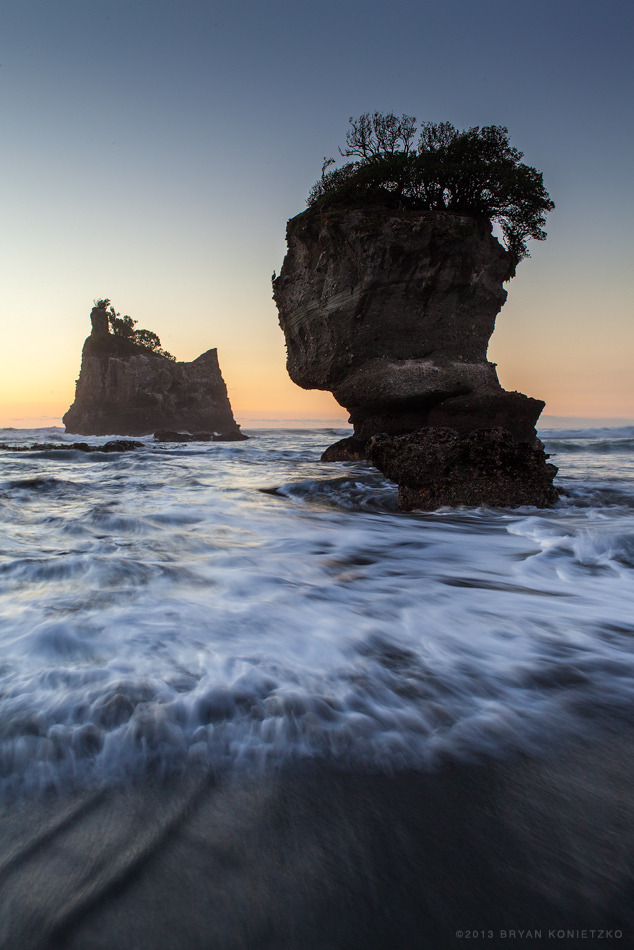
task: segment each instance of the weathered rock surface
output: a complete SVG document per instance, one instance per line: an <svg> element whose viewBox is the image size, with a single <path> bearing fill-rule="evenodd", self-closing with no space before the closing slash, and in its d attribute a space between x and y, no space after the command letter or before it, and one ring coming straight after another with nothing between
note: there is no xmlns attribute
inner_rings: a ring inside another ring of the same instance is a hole
<svg viewBox="0 0 634 950"><path fill-rule="evenodd" d="M289 222L287 233L288 251L279 277L274 282L274 295L287 345L287 368L292 379L301 387L330 390L340 404L349 410L355 438L365 441L378 432L400 434L429 426L448 425L464 433L483 426L504 426L520 441L534 441L536 421L545 403L518 393L506 392L499 383L494 365L485 358L497 315L507 297L503 284L511 268L509 253L494 239L489 222L441 212L399 211L374 207L304 212Z"/></svg>
<svg viewBox="0 0 634 950"><path fill-rule="evenodd" d="M150 434L159 429L185 430L192 432L239 433L239 427L234 420L225 384L220 370L216 349L210 349L192 362L176 362L109 332L107 314L95 307L91 313L92 330L83 347L81 370L76 386L75 401L62 419L67 432L88 435L101 435L113 433L128 435Z"/></svg>
<svg viewBox="0 0 634 950"><path fill-rule="evenodd" d="M558 469L546 461L548 457L543 450L515 440L508 431L500 428L479 429L465 435L445 427L429 427L420 431L400 436L379 435L372 438L366 446L367 458L389 478L399 484L398 504L402 510L433 510L446 505L513 507L531 505L542 508L555 504L559 493L551 482Z"/></svg>
<svg viewBox="0 0 634 950"><path fill-rule="evenodd" d="M337 461L360 461L366 459L366 441L352 437L348 437L338 441L329 447L322 453L321 460L326 462Z"/></svg>
<svg viewBox="0 0 634 950"><path fill-rule="evenodd" d="M329 390L349 412L355 435L328 447L321 459L353 461L366 457L399 485L399 505L404 509L432 509L444 505L547 506L559 497L551 482L557 469L548 463L534 429L544 402L501 388L494 364L487 360L487 349L497 315L507 297L503 284L513 271L511 257L493 235L490 222L444 212L424 212L372 206L309 210L289 221L287 232L288 254L272 287L287 345L287 368L292 379L301 387Z"/></svg>

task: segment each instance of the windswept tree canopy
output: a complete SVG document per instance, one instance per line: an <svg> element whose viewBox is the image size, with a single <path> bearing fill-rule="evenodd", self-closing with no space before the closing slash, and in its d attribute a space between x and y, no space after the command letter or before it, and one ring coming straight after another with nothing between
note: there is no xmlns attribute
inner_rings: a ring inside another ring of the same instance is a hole
<svg viewBox="0 0 634 950"><path fill-rule="evenodd" d="M128 315L121 316L112 306L110 299L105 298L94 301L95 306L98 310L102 310L107 314L109 327L112 333L116 336L127 340L152 352L165 357L174 362L176 358L161 347L161 342L157 334L146 329L135 329L137 322Z"/></svg>
<svg viewBox="0 0 634 950"><path fill-rule="evenodd" d="M474 127L461 132L450 123L423 122L418 129L415 116L375 113L349 119L351 127L346 134L346 149L338 149L343 158L352 159L336 169L333 157L324 159L321 178L312 188L307 203L311 207L360 204L386 204L404 208L453 212L498 223L512 260L511 277L518 262L529 254L526 242L529 238L545 240L545 215L555 207L544 187L542 173L520 161L524 154L510 145L508 129L501 126Z"/></svg>

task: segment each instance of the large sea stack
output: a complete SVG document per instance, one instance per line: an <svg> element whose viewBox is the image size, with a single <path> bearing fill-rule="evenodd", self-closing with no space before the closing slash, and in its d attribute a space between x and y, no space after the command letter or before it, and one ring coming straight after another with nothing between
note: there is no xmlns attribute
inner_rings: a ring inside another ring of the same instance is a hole
<svg viewBox="0 0 634 950"><path fill-rule="evenodd" d="M504 426L519 440L532 441L543 402L501 389L494 364L487 361L487 348L496 317L507 297L503 284L511 267L508 253L491 234L491 223L449 213L409 211L373 207L304 212L290 221L287 230L288 251L273 290L287 344L287 369L293 381L303 388L331 390L339 404L349 410L355 438L365 442L376 433L401 434L427 426L448 425L463 433L482 426Z"/></svg>
<svg viewBox="0 0 634 950"><path fill-rule="evenodd" d="M234 419L225 384L220 370L216 349L210 349L192 362L180 362L111 331L107 307L97 305L91 312L92 332L84 343L80 374L76 384L75 400L62 419L67 432L88 435L144 435L163 429L216 433L231 437L239 434L239 428Z"/></svg>
<svg viewBox="0 0 634 950"><path fill-rule="evenodd" d="M349 412L355 435L327 449L322 458L329 461L368 458L399 486L400 507L432 509L444 505L550 505L558 495L551 482L557 469L548 463L534 426L545 403L501 388L494 364L487 360L487 349L497 316L507 296L503 284L514 275L518 263L528 255L527 239L544 240L545 215L554 208L539 171L521 162L523 154L509 143L508 129L498 125L458 130L450 123L417 122L414 116L374 112L352 119L340 157L351 160L338 168L334 159L325 158L321 177L310 191L307 210L287 223L287 252L280 276L274 279L273 292L287 344L287 368L292 379L303 388L329 390ZM493 222L499 226L505 247L493 236Z"/></svg>
<svg viewBox="0 0 634 950"><path fill-rule="evenodd" d="M287 344L287 369L293 381L303 388L329 390L349 412L355 436L326 450L324 460L368 457L400 486L401 508L428 508L446 504L551 505L558 495L551 482L557 469L548 464L534 429L544 402L501 388L494 364L487 360L487 349L497 316L508 295L503 285L515 266L511 254L494 238L489 220L445 212L374 206L311 208L289 221L287 232L288 251L273 290ZM482 429L502 431L504 466L495 474L500 452L491 452L493 436L470 446L469 451L447 452L447 433L458 439ZM413 466L412 435L405 444L397 437L418 432L424 445ZM478 450L481 456L477 494L468 491ZM526 451L530 452L531 479L526 479ZM510 455L519 452L515 475ZM435 454L430 443L440 438Z"/></svg>

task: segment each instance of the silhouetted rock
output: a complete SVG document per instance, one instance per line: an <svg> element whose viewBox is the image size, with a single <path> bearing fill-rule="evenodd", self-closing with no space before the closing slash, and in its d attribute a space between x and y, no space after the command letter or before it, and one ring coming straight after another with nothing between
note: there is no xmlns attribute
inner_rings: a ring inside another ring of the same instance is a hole
<svg viewBox="0 0 634 950"><path fill-rule="evenodd" d="M193 434L166 430L159 430L154 435L154 440L161 442L198 442L240 441L248 439L248 436L239 431L231 431L224 433L214 434L206 432L197 433Z"/></svg>
<svg viewBox="0 0 634 950"><path fill-rule="evenodd" d="M213 436L213 442L226 442L247 440L250 437L239 431L228 430L230 431L220 433Z"/></svg>
<svg viewBox="0 0 634 950"><path fill-rule="evenodd" d="M400 436L377 435L366 446L367 456L378 469L399 485L398 504L402 510L433 510L439 507L456 505L514 507L528 505L544 508L554 504L559 494L551 482L558 469L546 461L547 457L542 448L515 441L509 432L501 428L480 429L464 435L445 427L429 427L420 431Z"/></svg>
<svg viewBox="0 0 634 950"><path fill-rule="evenodd" d="M433 508L442 505L549 505L558 497L551 481L557 469L548 464L534 427L545 403L516 392L505 392L498 380L495 365L487 360L487 348L496 317L507 297L503 284L513 269L510 255L493 236L490 222L457 214L378 207L339 207L311 209L290 220L287 229L288 251L273 290L287 344L287 368L292 379L301 387L329 390L349 412L355 435L330 446L321 457L325 462L367 457L398 484L401 508Z"/></svg>
<svg viewBox="0 0 634 950"><path fill-rule="evenodd" d="M144 446L144 443L134 440L112 440L100 446L89 446L83 451L94 451L107 453L112 452L131 451ZM73 444L78 448L80 444Z"/></svg>
<svg viewBox="0 0 634 950"><path fill-rule="evenodd" d="M191 362L177 362L127 339L109 332L107 315L103 308L95 307L91 313L92 331L84 344L80 375L77 381L75 400L63 418L67 432L94 435L117 433L129 435L149 434L161 429L184 430L189 432L240 433L234 420L226 388L219 366L216 349L211 349Z"/></svg>
<svg viewBox="0 0 634 950"><path fill-rule="evenodd" d="M100 445L92 445L85 442L67 443L34 443L26 445L17 445L4 443L0 444L0 450L16 452L43 451L63 451L72 450L90 453L109 453L129 451L144 447L144 443L133 440L113 440Z"/></svg>
<svg viewBox="0 0 634 950"><path fill-rule="evenodd" d="M182 442L198 442L202 441L207 442L211 441L213 437L212 433L205 432L193 434L173 431L169 430L160 430L154 433L154 441L175 443Z"/></svg>
<svg viewBox="0 0 634 950"><path fill-rule="evenodd" d="M486 354L495 319L507 296L503 283L509 272L509 254L492 235L490 223L454 214L371 207L304 212L290 221L287 230L288 251L279 277L274 282L274 295L287 345L287 368L292 379L301 387L330 390L340 404L349 410L355 438L363 441L380 432L400 434L431 425L448 425L464 433L481 426L504 426L520 441L534 442L535 423L545 403L514 392L506 392L499 384L494 364L487 361Z"/></svg>

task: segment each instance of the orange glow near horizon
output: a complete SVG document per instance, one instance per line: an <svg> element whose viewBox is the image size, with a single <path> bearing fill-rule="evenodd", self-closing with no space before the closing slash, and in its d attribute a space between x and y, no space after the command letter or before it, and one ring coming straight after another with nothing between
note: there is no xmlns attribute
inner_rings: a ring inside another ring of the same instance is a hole
<svg viewBox="0 0 634 950"><path fill-rule="evenodd" d="M625 307L619 316L622 326L619 346L613 336L596 334L592 304L578 304L578 335L570 335L569 324L559 322L529 281L519 282L509 288L509 299L498 318L488 357L498 364L499 381L507 390L518 390L546 402L545 415L601 419L634 419L634 389L631 382L630 354L634 345L634 330L624 321ZM169 315L138 313L140 324L158 329L166 346L180 358L193 359L210 344L218 346L219 360L236 420L245 427L296 421L307 425L348 427L348 415L329 392L302 390L291 381L286 371L283 340L272 305L265 304L259 311L238 307L233 319L220 321L204 314L183 322L180 335ZM26 428L57 425L72 402L88 315L79 306L71 319L61 311L50 315L45 325L26 318L13 321L4 337L0 366L0 427Z"/></svg>
<svg viewBox="0 0 634 950"><path fill-rule="evenodd" d="M348 412L338 405L329 392L301 390L287 378L236 380L234 385L225 375L235 420L245 427L297 421L307 425L348 427ZM545 415L597 419L634 419L634 397L625 400L622 395L629 379L624 370L613 378L613 386L607 389L603 378L590 379L580 371L572 387L570 378L558 385L546 376L518 365L505 370L498 366L501 385L546 400ZM39 388L25 382L11 391L4 384L0 386L0 427L33 428L63 425L61 419L74 398L74 385L53 386L51 380L43 379Z"/></svg>

